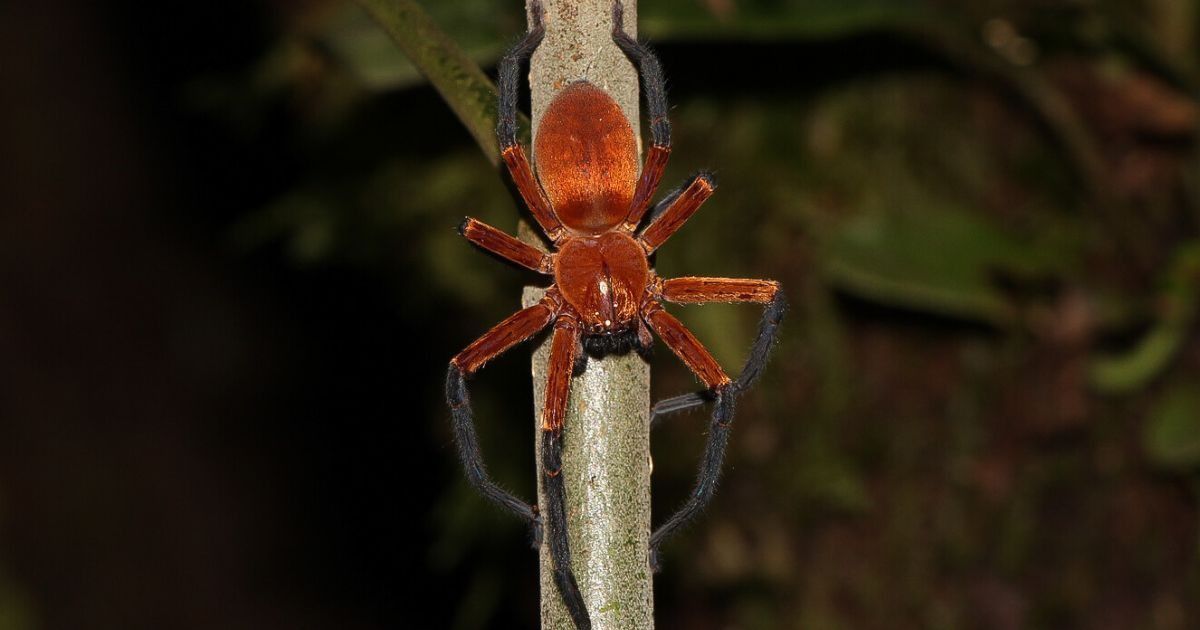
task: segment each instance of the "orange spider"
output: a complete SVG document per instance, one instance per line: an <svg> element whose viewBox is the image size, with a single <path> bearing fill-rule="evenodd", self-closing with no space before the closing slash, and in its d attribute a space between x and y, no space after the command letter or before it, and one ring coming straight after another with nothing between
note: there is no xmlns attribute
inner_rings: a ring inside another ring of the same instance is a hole
<svg viewBox="0 0 1200 630"><path fill-rule="evenodd" d="M459 231L473 244L516 264L554 278L541 302L519 311L488 331L451 360L446 385L460 456L470 481L484 496L530 522L536 547L540 543L542 523L538 508L503 490L489 478L478 447L465 380L490 360L553 324L546 397L541 424L544 483L548 499L545 515L557 586L578 628L592 627L570 565L561 464L561 437L572 373L584 365L587 356L649 349L653 330L708 389L659 402L652 411L655 417L714 401L715 405L706 449L694 491L684 505L650 536L649 564L657 570L659 544L703 509L710 499L719 476L737 395L761 373L786 306L777 281L694 277L660 279L650 268L648 258L689 219L716 188L711 175L702 172L668 195L645 217L670 153L670 126L661 67L651 51L623 32L623 7L618 0L613 9L613 40L639 68L651 123L652 144L640 175L635 134L616 102L600 88L584 80L566 85L546 108L536 140L537 177L516 137L517 70L543 39L542 7L533 5L531 30L502 59L499 71L499 138L503 159L524 202L553 245L554 253L547 253L469 217ZM750 302L767 306L750 357L737 381L730 378L694 335L661 305L663 300L679 303Z"/></svg>

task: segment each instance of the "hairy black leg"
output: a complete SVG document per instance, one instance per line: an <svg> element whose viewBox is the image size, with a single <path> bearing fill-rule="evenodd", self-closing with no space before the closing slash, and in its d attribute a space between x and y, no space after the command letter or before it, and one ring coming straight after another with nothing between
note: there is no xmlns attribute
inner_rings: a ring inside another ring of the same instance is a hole
<svg viewBox="0 0 1200 630"><path fill-rule="evenodd" d="M742 371L734 382L734 386L739 393L744 392L760 377L775 343L779 326L787 309L787 303L783 291L779 290L768 304L760 321L758 333Z"/></svg>
<svg viewBox="0 0 1200 630"><path fill-rule="evenodd" d="M516 131L516 122L519 78L519 72L522 65L542 41L544 35L543 16L543 7L539 1L531 4L532 25L523 38L511 47L500 61L498 67L498 89L499 95L497 136L502 150L517 144Z"/></svg>
<svg viewBox="0 0 1200 630"><path fill-rule="evenodd" d="M448 371L445 388L447 403L450 408L453 428L460 459L469 481L484 497L520 518L529 524L532 548L538 549L542 539L542 519L536 507L525 502L498 486L489 475L480 450L464 375L458 367L451 364Z"/></svg>
<svg viewBox="0 0 1200 630"><path fill-rule="evenodd" d="M651 430L655 429L667 416L701 406L710 401L712 397L706 392L695 392L679 395L661 400L653 405L651 409L650 426Z"/></svg>
<svg viewBox="0 0 1200 630"><path fill-rule="evenodd" d="M579 352L576 357L572 370L572 377L578 377L585 373L589 363L589 355L585 352Z"/></svg>
<svg viewBox="0 0 1200 630"><path fill-rule="evenodd" d="M669 147L671 142L671 128L668 116L668 106L664 78L660 63L652 50L628 35L623 28L623 19L624 13L623 4L618 0L613 4L613 39L629 59L638 66L650 121L653 144L662 147Z"/></svg>
<svg viewBox="0 0 1200 630"><path fill-rule="evenodd" d="M577 628L581 630L590 630L592 624L576 579L571 568L571 556L569 544L569 533L567 529L564 481L561 472L561 430L544 430L543 434L542 449L544 484L547 501L545 514L548 540L555 581L564 603Z"/></svg>
<svg viewBox="0 0 1200 630"><path fill-rule="evenodd" d="M689 497L677 511L653 532L650 539L650 566L656 573L660 569L659 548L664 540L669 537L701 512L711 500L718 482L729 437L729 433L734 414L736 394L728 388L724 391L716 393L716 399L704 455L700 464L695 485Z"/></svg>
<svg viewBox="0 0 1200 630"><path fill-rule="evenodd" d="M652 571L659 571L659 548L662 542L702 511L711 499L719 477L733 419L736 396L747 390L760 377L776 339L779 325L786 310L786 301L783 292L779 291L764 310L757 335L740 376L724 391L691 393L665 399L654 406L651 413L651 429L666 415L697 407L713 399L715 404L704 454L693 491L686 502L652 534L650 542L650 558Z"/></svg>

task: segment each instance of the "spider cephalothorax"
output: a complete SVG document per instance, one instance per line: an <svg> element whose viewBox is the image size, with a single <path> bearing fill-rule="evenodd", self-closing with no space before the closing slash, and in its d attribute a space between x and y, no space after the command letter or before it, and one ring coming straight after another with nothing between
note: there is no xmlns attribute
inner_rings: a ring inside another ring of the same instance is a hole
<svg viewBox="0 0 1200 630"><path fill-rule="evenodd" d="M501 61L498 135L503 157L519 193L554 248L549 254L474 219L466 219L459 229L473 244L512 262L554 278L543 299L497 325L452 359L446 385L461 459L471 482L488 498L530 522L536 546L542 541L542 513L559 591L578 628L590 628L590 619L571 570L564 511L564 492L561 471L561 437L572 373L584 367L583 357L648 349L654 332L707 387L703 392L675 397L655 405L653 418L713 401L714 407L706 449L695 489L682 507L651 535L648 562L657 570L657 549L663 540L705 507L715 487L733 418L733 399L760 374L784 310L783 296L776 281L693 277L661 279L650 269L649 256L686 222L716 188L711 177L703 172L665 198L645 217L670 153L670 128L661 69L652 52L624 33L620 1L614 4L613 40L639 68L651 121L652 145L640 170L635 133L615 101L602 89L584 80L568 84L557 94L544 113L536 140L537 176L516 138L517 69L539 44L543 35L541 6L534 4L530 31ZM464 380L491 359L552 325L553 329L542 429L543 472L548 504L540 510L498 487L488 476L478 446ZM749 302L767 306L750 357L737 380L731 379L689 330L662 307L662 303Z"/></svg>

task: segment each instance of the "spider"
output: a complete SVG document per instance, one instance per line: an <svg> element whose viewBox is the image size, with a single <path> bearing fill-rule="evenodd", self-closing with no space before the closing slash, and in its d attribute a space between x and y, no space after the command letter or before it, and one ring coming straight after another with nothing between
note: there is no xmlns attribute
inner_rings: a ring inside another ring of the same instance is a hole
<svg viewBox="0 0 1200 630"><path fill-rule="evenodd" d="M652 426L663 416L712 402L714 406L705 450L692 495L650 537L649 564L657 572L660 544L703 509L715 491L734 415L734 400L761 374L786 306L778 282L768 280L691 277L660 279L650 267L649 258L715 192L715 181L703 171L665 197L645 216L670 154L670 126L662 70L652 50L624 33L622 3L614 4L612 38L639 71L649 113L652 144L639 174L636 135L615 101L597 86L583 79L566 85L546 108L535 144L537 176L516 136L516 103L519 66L535 51L544 34L542 6L533 4L530 30L505 55L499 65L498 137L504 161L519 194L554 248L548 254L476 219L466 218L459 231L473 244L503 259L554 278L541 301L503 320L449 361L446 395L460 457L469 481L482 495L528 522L535 550L541 543L544 517L556 585L577 627L591 628L591 622L571 568L561 471L562 433L572 375L586 368L586 357L650 350L653 332L705 384L706 390L662 400L652 408ZM544 409L541 420L542 465L548 505L542 511L499 487L489 476L479 448L465 380L489 361L548 327L553 329ZM766 306L750 355L738 379L731 379L693 334L661 305L665 301L686 304L722 302L756 303Z"/></svg>

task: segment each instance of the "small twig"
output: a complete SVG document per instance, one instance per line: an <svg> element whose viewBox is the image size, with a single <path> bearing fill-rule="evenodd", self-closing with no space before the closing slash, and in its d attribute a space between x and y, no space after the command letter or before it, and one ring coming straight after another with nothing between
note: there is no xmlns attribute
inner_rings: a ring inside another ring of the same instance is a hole
<svg viewBox="0 0 1200 630"><path fill-rule="evenodd" d="M623 355L590 360L586 372L572 381L569 408L565 422L562 472L566 485L567 519L574 570L595 629L643 630L653 628L652 573L649 568L650 500L649 441L649 368L645 361L633 352ZM544 0L546 36L531 61L530 81L534 137L543 112L558 91L572 81L584 78L606 90L616 100L635 130L641 128L638 119L638 81L635 69L611 40L612 0ZM544 545L541 553L542 629L575 629L555 585L549 553ZM549 349L547 341L534 354L535 435L541 435L541 417ZM636 20L636 1L625 0L625 24L632 34ZM524 301L537 300L541 289L527 288ZM539 473L539 503L546 502Z"/></svg>

